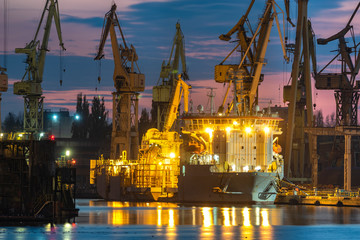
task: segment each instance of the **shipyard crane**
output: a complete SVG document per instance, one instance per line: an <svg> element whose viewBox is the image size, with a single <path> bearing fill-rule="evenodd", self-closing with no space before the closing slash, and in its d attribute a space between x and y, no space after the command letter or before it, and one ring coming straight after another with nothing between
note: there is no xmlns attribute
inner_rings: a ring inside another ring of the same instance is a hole
<svg viewBox="0 0 360 240"><path fill-rule="evenodd" d="M44 96L42 96L42 90L41 83L42 85L46 53L49 51L48 46L49 39L52 22L54 20L61 49L65 50L62 38L61 32L59 12L58 1L56 0L47 0L40 19L34 38L23 48L16 48L14 53L23 53L27 55L26 64L26 71L20 82L14 82L14 94L24 96L24 131L29 132L38 132L43 130L43 105ZM38 38L39 32L46 14L47 14L42 41L41 44Z"/></svg>
<svg viewBox="0 0 360 240"><path fill-rule="evenodd" d="M325 39L318 39L317 41L319 45L325 45L332 41L338 40L338 54L322 69L315 76L316 83L315 88L328 90L330 89L335 90L336 110L336 125L358 126L357 120L358 102L359 97L358 92L360 87L359 82L355 80L355 79L359 72L360 66L360 55L357 48L359 44L355 44L355 39L353 47L348 47L345 35L350 31L354 39L353 27L351 23L357 12L360 6L360 2L359 2L344 29L333 35ZM335 59L337 59L340 55L341 67L341 73L336 73L324 72L328 66L332 64Z"/></svg>
<svg viewBox="0 0 360 240"><path fill-rule="evenodd" d="M0 64L0 120L1 118L1 99L2 101L1 94L2 96L1 92L6 92L8 89L8 75L6 74L7 68L6 70L6 59L7 51L6 47L7 37L7 33L6 29L7 25L7 2L8 1L4 0L4 42L4 50L3 48L4 54L4 64L5 66L3 68ZM1 124L1 119L0 122L0 131L2 131Z"/></svg>
<svg viewBox="0 0 360 240"><path fill-rule="evenodd" d="M248 19L248 15L253 5L255 0L252 0L246 12L235 26L226 34L221 35L219 38L222 40L229 41L234 33L237 33L237 44L235 47L220 64L215 66L215 81L221 83L228 83L226 94L218 111L219 114L223 114L228 115L235 109L236 115L245 114L251 114L255 105L257 105L257 100L258 86L263 80L263 74L261 74L262 67L266 64L265 56L274 19L275 19L279 34L283 52L284 58L288 61L286 54L284 43L278 19L278 14L276 8L277 5L274 0L267 0L265 10L259 22L255 31L252 30ZM223 64L235 51L241 52L241 59L240 64ZM224 109L224 107L232 85L234 86L234 97L226 110ZM249 26L249 31L247 31L246 25ZM248 37L248 33L253 34Z"/></svg>
<svg viewBox="0 0 360 240"><path fill-rule="evenodd" d="M305 169L306 166L311 166L310 162L309 162L312 146L309 145L309 151L306 151L306 143L311 143L311 135L306 136L305 129L312 126L313 119L311 87L311 75L310 62L311 60L312 71L315 75L317 71L315 51L315 35L310 20L305 20L303 24L305 29L301 30L303 35L307 35L302 37L304 46L300 52L296 52L296 54L300 54L300 58L296 66L296 70L299 74L295 77L292 73L291 78L295 78L296 82L292 81L291 85L284 86L283 96L284 102L289 102L289 113L294 113L294 118L288 122L287 138L291 134L293 135L292 139L292 143L288 142L285 150L285 154L289 154L289 148L291 148L291 156L285 159L290 160L287 171L287 177L291 177L294 181L298 178L303 178L307 176L311 169ZM295 83L297 84L296 97L292 96L291 88ZM293 44L289 44L287 47L292 50L296 51ZM291 115L288 119L292 119ZM295 71L294 66L293 67L293 71ZM292 104L294 102L294 107Z"/></svg>
<svg viewBox="0 0 360 240"><path fill-rule="evenodd" d="M313 168L312 171L313 185L317 187L318 163L318 158L316 146L318 135L322 135L343 136L344 142L344 189L351 192L352 150L352 136L359 136L360 130L358 123L358 103L359 97L360 81L355 81L360 69L360 53L358 47L360 43L356 43L353 27L351 24L360 6L359 2L344 29L326 39L318 39L318 45L325 45L332 41L338 40L338 52L334 58L322 69L318 73L314 74L316 88L324 90L334 90L336 103L336 126L333 128L319 129L317 132L315 128L310 130L314 135L313 145L312 164ZM341 73L335 73L332 71L324 72L327 67L332 64L336 58L341 62ZM351 48L347 46L346 36L350 32L354 44Z"/></svg>
<svg viewBox="0 0 360 240"><path fill-rule="evenodd" d="M105 14L104 23L101 35L100 42L95 60L101 60L104 56L104 48L107 37L110 33L111 44L114 62L114 70L113 79L115 88L115 92L112 93L113 97L113 110L112 125L111 148L110 157L113 159L119 158L123 151L127 152L131 159L137 159L138 149L138 97L139 93L145 90L145 78L144 74L141 74L137 64L138 56L133 45L128 46L119 22L116 12L116 4L113 4L110 10ZM116 29L120 32L122 44L118 44Z"/></svg>
<svg viewBox="0 0 360 240"><path fill-rule="evenodd" d="M142 147L140 150L140 160L144 163L150 163L155 160L153 157L158 154L158 158L171 158L175 161L180 154L180 146L182 142L177 131L170 131L177 117L181 98L183 95L184 107L184 113L186 114L188 111L188 101L189 89L191 89L191 85L187 84L181 77L181 74L178 74L173 80L175 85L170 98L167 108L166 117L162 131L155 128L152 128L148 130L142 139Z"/></svg>
<svg viewBox="0 0 360 240"><path fill-rule="evenodd" d="M316 62L314 41L315 37L309 20L307 16L307 0L298 0L298 8L296 28L296 39L293 47L294 53L291 75L291 85L284 87L284 101L288 101L288 124L286 136L285 157L285 173L286 177L295 179L298 178L304 178L305 174L304 170L306 165L305 158L305 127L312 127L313 118L311 80L311 65L310 61L312 60L312 64L313 72L316 73ZM309 153L312 154L313 142L312 134L308 133ZM289 1L285 1L286 9L289 9Z"/></svg>
<svg viewBox="0 0 360 240"><path fill-rule="evenodd" d="M0 66L0 92L4 92L6 92L8 88L8 74L7 76L6 71L7 69ZM2 98L1 97L1 93L0 94L0 120L1 118L1 102ZM0 131L2 131L1 124L1 120L0 123Z"/></svg>
<svg viewBox="0 0 360 240"><path fill-rule="evenodd" d="M153 117L157 124L156 128L163 131L164 123L168 117L166 113L168 112L168 107L172 97L175 90L177 80L177 76L180 70L179 65L181 59L182 69L181 75L184 80L188 80L189 78L187 73L185 55L184 40L184 36L181 30L180 24L178 21L176 24L176 30L171 51L169 58L167 62L163 61L161 68L160 77L157 86L153 86L153 108L155 109L155 113Z"/></svg>

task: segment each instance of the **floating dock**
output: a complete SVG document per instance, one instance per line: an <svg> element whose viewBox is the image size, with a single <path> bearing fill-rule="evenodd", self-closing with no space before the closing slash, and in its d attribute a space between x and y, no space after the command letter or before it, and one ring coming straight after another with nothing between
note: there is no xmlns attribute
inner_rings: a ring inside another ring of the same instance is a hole
<svg viewBox="0 0 360 240"><path fill-rule="evenodd" d="M343 206L360 207L360 192L349 192L342 189L329 190L323 191L316 191L318 190L311 191L295 190L281 192L277 194L277 196L275 200L275 204L279 204L302 205L314 205L318 206L322 205L329 206Z"/></svg>

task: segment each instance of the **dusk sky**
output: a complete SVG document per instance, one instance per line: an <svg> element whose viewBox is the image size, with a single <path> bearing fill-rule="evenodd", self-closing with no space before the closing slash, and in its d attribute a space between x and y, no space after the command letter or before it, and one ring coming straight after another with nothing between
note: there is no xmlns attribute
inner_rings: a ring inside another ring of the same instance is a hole
<svg viewBox="0 0 360 240"><path fill-rule="evenodd" d="M190 82L193 87L190 96L194 103L194 109L201 103L206 109L208 99L206 95L210 86L216 88L216 103L221 102L224 95L225 86L214 82L214 66L220 63L233 47L234 43L219 41L218 36L229 31L247 10L250 0L219 0L116 0L117 12L121 26L125 34L128 44L134 44L139 57L138 64L146 79L146 91L141 94L139 109L146 108L150 111L152 95L152 88L158 81L162 61L168 59L175 30L175 24L179 20L185 38L186 58ZM90 103L94 95L105 96L107 109L111 111L111 93L114 89L113 84L113 64L109 38L106 45L105 60L101 60L101 83L97 84L100 68L99 61L93 61L100 38L105 13L110 10L113 0L59 0L62 34L65 47L67 51L62 53L62 65L65 70L62 74L63 83L60 87L60 62L58 40L54 24L49 45L51 50L47 55L43 80L43 90L45 98L45 108L57 111L61 108L67 108L74 114L76 103L76 95L81 92L86 95ZM9 90L2 95L2 119L10 112L18 113L23 110L23 96L13 95L13 83L20 80L25 72L25 54L15 54L15 48L22 47L33 39L46 0L7 0L8 6L7 57L6 65L9 78ZM268 64L262 69L265 76L264 81L260 87L260 104L263 108L270 103L285 106L282 100L282 88L289 80L292 63L285 64L282 56L278 32L274 24L266 56ZM353 0L314 1L310 0L308 6L309 15L317 38L329 37L344 28L358 2ZM313 93L313 102L317 104L316 110L322 109L325 115L335 112L335 102L332 91L316 90ZM324 46L316 45L318 69L321 69L336 53L330 51L337 50L337 40ZM0 65L4 67L4 23L4 0L2 0L0 12L0 50L1 54ZM254 29L265 6L265 0L257 0L250 14L251 23ZM295 1L291 1L291 19L296 22L297 5ZM353 21L355 35L360 33L359 23L360 13ZM288 28L290 42L294 42L295 28ZM232 57L228 63L239 63L239 57ZM279 6L285 10L283 1L278 1ZM331 71L339 71L339 65L333 67Z"/></svg>

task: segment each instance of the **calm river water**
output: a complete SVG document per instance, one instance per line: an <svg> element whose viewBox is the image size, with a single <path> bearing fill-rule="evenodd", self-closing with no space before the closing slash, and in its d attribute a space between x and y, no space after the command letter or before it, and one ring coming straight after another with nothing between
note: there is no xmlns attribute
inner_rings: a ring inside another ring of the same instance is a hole
<svg viewBox="0 0 360 240"><path fill-rule="evenodd" d="M144 203L110 202L95 200L77 200L77 204L80 211L75 223L59 224L52 228L48 225L33 227L0 227L0 239L62 239L66 240L77 239L190 239L292 239L360 239L360 208L315 206L297 206L277 205L261 206L253 205L249 206L239 205L187 205L168 203Z"/></svg>

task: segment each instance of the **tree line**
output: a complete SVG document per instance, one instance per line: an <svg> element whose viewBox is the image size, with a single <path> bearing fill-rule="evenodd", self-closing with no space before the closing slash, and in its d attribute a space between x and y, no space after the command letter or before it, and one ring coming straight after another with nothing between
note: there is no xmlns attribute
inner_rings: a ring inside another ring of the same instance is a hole
<svg viewBox="0 0 360 240"><path fill-rule="evenodd" d="M108 112L105 107L104 97L101 98L97 96L93 97L91 108L91 113L89 109L90 106L85 94L84 97L81 93L77 95L76 115L79 116L79 121L74 121L71 130L72 134L72 138L77 139L83 139L102 140L107 137L111 136L111 124L108 123Z"/></svg>
<svg viewBox="0 0 360 240"><path fill-rule="evenodd" d="M81 93L77 95L77 102L76 111L75 115L79 117L79 120L73 122L71 130L72 138L77 139L83 139L102 140L107 137L111 135L111 124L108 123L108 112L105 107L104 98L100 98L99 96L95 96L92 101L91 108L90 112L90 105L85 95ZM2 124L2 128L3 132L19 132L23 131L23 126L24 116L22 112L17 114L10 112L5 118Z"/></svg>
<svg viewBox="0 0 360 240"><path fill-rule="evenodd" d="M317 127L335 127L336 125L336 117L335 113L331 113L331 114L326 116L324 120L324 118L323 114L321 110L319 110L314 113L314 126Z"/></svg>

